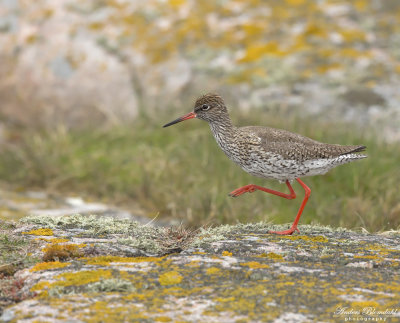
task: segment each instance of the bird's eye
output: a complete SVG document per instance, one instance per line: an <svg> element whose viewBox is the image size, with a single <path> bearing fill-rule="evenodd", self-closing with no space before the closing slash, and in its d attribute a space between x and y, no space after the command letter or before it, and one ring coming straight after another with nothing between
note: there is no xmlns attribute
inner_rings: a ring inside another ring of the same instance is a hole
<svg viewBox="0 0 400 323"><path fill-rule="evenodd" d="M210 109L210 105L203 104L201 108L202 111L208 111Z"/></svg>

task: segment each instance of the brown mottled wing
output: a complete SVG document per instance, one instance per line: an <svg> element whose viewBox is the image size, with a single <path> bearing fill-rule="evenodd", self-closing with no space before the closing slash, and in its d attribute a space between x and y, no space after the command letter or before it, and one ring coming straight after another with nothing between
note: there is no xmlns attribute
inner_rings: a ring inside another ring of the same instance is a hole
<svg viewBox="0 0 400 323"><path fill-rule="evenodd" d="M359 152L364 150L366 146L354 145L345 146L343 145L322 143L311 139L307 137L284 130L266 127L257 127L252 126L239 128L242 132L252 137L259 137L259 144L265 151L281 155L286 159L292 159L302 161L316 159L332 158L351 153Z"/></svg>

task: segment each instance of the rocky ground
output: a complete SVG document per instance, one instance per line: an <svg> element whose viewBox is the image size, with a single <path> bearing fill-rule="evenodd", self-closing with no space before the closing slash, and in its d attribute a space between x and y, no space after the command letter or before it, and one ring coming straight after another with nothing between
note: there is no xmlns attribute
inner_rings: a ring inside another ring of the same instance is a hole
<svg viewBox="0 0 400 323"><path fill-rule="evenodd" d="M206 228L192 231L179 227L158 227L126 219L122 220L107 216L80 215L53 216L35 215L22 218L18 223L1 222L1 233L20 246L20 261L25 261L24 269L17 263L0 266L2 274L0 300L1 312L0 321L7 322L189 322L306 322L315 321L334 322L352 319L384 319L388 322L399 321L400 283L400 235L396 232L370 234L316 226L300 226L301 233L291 236L268 235L268 230L283 228L264 223Z"/></svg>

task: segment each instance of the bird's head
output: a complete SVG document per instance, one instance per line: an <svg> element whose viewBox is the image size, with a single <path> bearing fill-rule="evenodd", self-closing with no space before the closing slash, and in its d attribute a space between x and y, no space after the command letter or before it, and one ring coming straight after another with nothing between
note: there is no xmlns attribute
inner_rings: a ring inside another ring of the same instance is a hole
<svg viewBox="0 0 400 323"><path fill-rule="evenodd" d="M189 119L196 118L204 120L208 122L213 122L222 119L223 115L227 114L227 109L223 100L222 97L216 94L206 94L196 100L193 111L163 126L163 127L167 127L172 125Z"/></svg>

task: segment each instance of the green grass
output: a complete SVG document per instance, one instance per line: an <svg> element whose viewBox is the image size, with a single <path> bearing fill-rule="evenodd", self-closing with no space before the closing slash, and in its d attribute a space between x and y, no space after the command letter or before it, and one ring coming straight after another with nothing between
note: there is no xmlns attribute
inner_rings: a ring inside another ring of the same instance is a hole
<svg viewBox="0 0 400 323"><path fill-rule="evenodd" d="M7 222L0 221L0 310L2 305L2 299L5 295L2 294L2 290L3 284L2 279L13 275L16 271L27 267L37 262L37 258L31 255L32 250L36 245L36 243L12 234L15 225Z"/></svg>
<svg viewBox="0 0 400 323"><path fill-rule="evenodd" d="M244 195L234 199L226 195L232 190L246 184L252 183L283 191L287 190L286 185L253 177L247 174L231 162L217 146L206 123L197 120L193 120L164 129L160 126L178 116L184 111L176 111L168 116L164 114L157 117L143 117L135 123L106 130L85 130L69 132L62 128L57 131L37 133L22 132L21 140L0 154L0 177L6 182L26 188L39 188L62 193L75 193L103 200L125 207L137 202L150 216L160 212L160 217L172 217L193 225L245 222L254 222L262 220L270 220L276 223L292 222L303 197L303 190L297 183L293 185L299 197L292 201L259 192ZM363 227L370 231L375 231L398 228L400 224L400 199L396 188L400 180L399 164L400 152L397 145L385 144L351 126L309 121L293 117L286 120L259 110L253 110L252 114L233 115L234 123L242 125L256 124L280 127L303 134L324 142L366 145L369 158L336 168L324 176L319 176L303 179L312 190L311 196L300 223L305 224L315 221L322 224L352 228Z"/></svg>

